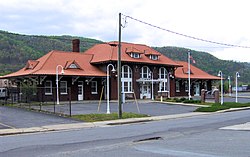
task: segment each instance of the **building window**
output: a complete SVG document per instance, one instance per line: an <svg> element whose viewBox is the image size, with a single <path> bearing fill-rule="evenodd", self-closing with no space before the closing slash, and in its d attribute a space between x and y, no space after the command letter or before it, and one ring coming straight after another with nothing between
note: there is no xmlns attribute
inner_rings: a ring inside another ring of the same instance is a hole
<svg viewBox="0 0 250 157"><path fill-rule="evenodd" d="M159 70L159 80L161 81L159 85L159 91L162 91L160 92L164 91L168 91L167 86L168 88L167 84L168 78L168 73L166 69L167 68L161 67Z"/></svg>
<svg viewBox="0 0 250 157"><path fill-rule="evenodd" d="M45 84L45 95L52 95L52 81L46 81Z"/></svg>
<svg viewBox="0 0 250 157"><path fill-rule="evenodd" d="M129 55L133 58L140 58L140 54L138 53L132 53Z"/></svg>
<svg viewBox="0 0 250 157"><path fill-rule="evenodd" d="M141 78L148 79L152 78L151 77L151 73L150 69L146 66L145 66L141 68L140 74Z"/></svg>
<svg viewBox="0 0 250 157"><path fill-rule="evenodd" d="M188 92L189 90L188 86L188 82L186 80L185 83L185 91Z"/></svg>
<svg viewBox="0 0 250 157"><path fill-rule="evenodd" d="M176 86L176 92L180 92L180 82L178 81L175 82Z"/></svg>
<svg viewBox="0 0 250 157"><path fill-rule="evenodd" d="M77 69L79 67L75 66L77 65L73 63L67 68L73 69Z"/></svg>
<svg viewBox="0 0 250 157"><path fill-rule="evenodd" d="M122 91L125 92L132 92L132 70L128 65L124 65L123 67L122 65L122 79L121 77L122 85Z"/></svg>
<svg viewBox="0 0 250 157"><path fill-rule="evenodd" d="M91 94L97 94L97 81L92 81L91 84Z"/></svg>
<svg viewBox="0 0 250 157"><path fill-rule="evenodd" d="M156 55L150 55L150 59L153 60L158 60L158 56Z"/></svg>
<svg viewBox="0 0 250 157"><path fill-rule="evenodd" d="M67 81L61 81L60 84L60 93L63 94L67 94Z"/></svg>

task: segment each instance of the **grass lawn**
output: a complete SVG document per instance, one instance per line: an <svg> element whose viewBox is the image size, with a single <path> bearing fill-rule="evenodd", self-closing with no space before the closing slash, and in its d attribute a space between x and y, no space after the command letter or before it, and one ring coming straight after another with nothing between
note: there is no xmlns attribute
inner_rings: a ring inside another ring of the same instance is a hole
<svg viewBox="0 0 250 157"><path fill-rule="evenodd" d="M110 114L92 114L76 115L72 115L72 118L79 120L81 120L87 122L105 121L110 120L114 120L119 119L117 113L112 113ZM149 117L149 115L143 114L129 113L123 112L122 117L122 119L133 118Z"/></svg>
<svg viewBox="0 0 250 157"><path fill-rule="evenodd" d="M217 103L210 105L212 106L206 107L201 107L195 110L197 112L216 112L216 111L228 109L233 108L249 107L250 107L250 103L241 103L229 102L225 102L225 104L224 102L222 106L220 103Z"/></svg>

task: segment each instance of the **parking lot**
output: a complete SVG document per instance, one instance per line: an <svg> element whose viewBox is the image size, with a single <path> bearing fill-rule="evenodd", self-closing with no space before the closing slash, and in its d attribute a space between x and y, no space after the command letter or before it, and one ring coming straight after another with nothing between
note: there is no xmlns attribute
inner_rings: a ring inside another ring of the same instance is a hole
<svg viewBox="0 0 250 157"><path fill-rule="evenodd" d="M38 127L46 125L62 124L73 123L77 123L80 122L69 118L61 117L57 115L38 112L32 111L27 110L23 108L17 108L2 106L0 106L0 129L11 128L19 128L34 127ZM123 112L129 112L145 114L152 116L168 115L186 113L194 111L197 107L161 103L148 101L141 101L136 104L135 102L131 102L123 104ZM80 114L101 113L107 113L107 106L106 102L102 102L99 106L99 102L87 102L81 103L77 102L72 104L72 115ZM69 111L68 104L55 105L57 112L63 113L67 114ZM117 102L110 102L110 112L117 112L118 108ZM43 111L49 111L53 113L54 107L53 105L46 105L41 107ZM38 109L40 106L32 106ZM98 106L100 107L98 112Z"/></svg>

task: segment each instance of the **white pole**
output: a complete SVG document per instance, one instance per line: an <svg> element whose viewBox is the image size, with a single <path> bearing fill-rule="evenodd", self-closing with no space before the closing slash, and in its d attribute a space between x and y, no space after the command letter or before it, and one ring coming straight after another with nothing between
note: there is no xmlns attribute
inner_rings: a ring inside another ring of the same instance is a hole
<svg viewBox="0 0 250 157"><path fill-rule="evenodd" d="M59 105L59 98L58 85L58 65L56 68L56 85L57 99L57 105Z"/></svg>
<svg viewBox="0 0 250 157"><path fill-rule="evenodd" d="M223 75L221 71L221 104L223 104Z"/></svg>
<svg viewBox="0 0 250 157"><path fill-rule="evenodd" d="M58 68L61 67L62 68L61 73L63 74L64 73L63 68L61 65L57 65L56 70L56 84L57 98L57 105L59 105L59 92L58 88L59 84L58 73Z"/></svg>
<svg viewBox="0 0 250 157"><path fill-rule="evenodd" d="M223 103L223 75L222 71L219 71L218 76L222 77L221 78L221 106Z"/></svg>
<svg viewBox="0 0 250 157"><path fill-rule="evenodd" d="M237 104L238 100L238 88L237 85L238 87L238 82L239 72L236 72L236 97L235 101Z"/></svg>
<svg viewBox="0 0 250 157"><path fill-rule="evenodd" d="M115 71L114 66L112 64L108 64L107 67L107 79L106 77L107 81L107 112L105 113L110 114L110 109L109 98L110 100L109 95L109 67L112 66L112 71Z"/></svg>
<svg viewBox="0 0 250 157"><path fill-rule="evenodd" d="M109 101L109 64L107 67L107 114L110 114L110 110Z"/></svg>
<svg viewBox="0 0 250 157"><path fill-rule="evenodd" d="M188 49L188 97L190 101L191 97L191 86L190 88L191 85L190 72L191 74L190 69L190 52Z"/></svg>
<svg viewBox="0 0 250 157"><path fill-rule="evenodd" d="M154 100L154 97L153 92L154 94L153 85L153 72L151 72L151 76L152 80L151 81L152 85L151 89L152 87L152 100Z"/></svg>
<svg viewBox="0 0 250 157"><path fill-rule="evenodd" d="M228 89L229 93L229 96L231 96L231 81L230 83L231 79L230 81L230 76L228 76L229 84L229 91Z"/></svg>

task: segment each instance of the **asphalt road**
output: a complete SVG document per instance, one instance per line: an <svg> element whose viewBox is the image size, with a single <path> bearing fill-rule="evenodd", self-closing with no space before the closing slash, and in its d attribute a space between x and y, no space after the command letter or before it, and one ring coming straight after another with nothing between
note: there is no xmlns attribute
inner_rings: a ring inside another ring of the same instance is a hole
<svg viewBox="0 0 250 157"><path fill-rule="evenodd" d="M179 119L166 120L126 125L110 126L58 132L52 132L0 137L0 154L4 157L20 156L31 157L37 156L42 157L60 157L64 156L71 157L85 156L92 157L132 156L141 157L226 157L250 157L250 142L249 144L250 135L250 131L225 130L219 129L222 127L249 122L250 118L250 110L244 110L246 111L241 111L198 116Z"/></svg>
<svg viewBox="0 0 250 157"><path fill-rule="evenodd" d="M57 116L55 115L42 113L30 111L25 110L25 109L0 106L0 129L15 128L20 128L35 127L47 125L60 124L76 123L80 121L78 121L62 117Z"/></svg>
<svg viewBox="0 0 250 157"><path fill-rule="evenodd" d="M139 101L137 105L135 102L129 102L122 104L122 111L125 112L129 112L145 114L152 116L156 116L173 114L177 114L190 112L194 111L197 107L191 106L186 106L162 103L147 101ZM99 106L98 102L81 103L79 102L72 104L72 110L71 108L72 115L79 114L103 113L107 113L107 105L106 101L104 101L100 104L100 108L98 112L98 106ZM69 107L68 103L63 105L56 105L56 111L62 113L69 114ZM118 107L117 102L111 102L110 105L110 111L111 113L116 112L117 114L118 110ZM54 108L52 104L52 106L46 106L46 105L42 107L42 110L53 112ZM39 109L39 106L36 106L37 109Z"/></svg>

